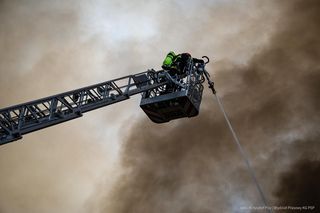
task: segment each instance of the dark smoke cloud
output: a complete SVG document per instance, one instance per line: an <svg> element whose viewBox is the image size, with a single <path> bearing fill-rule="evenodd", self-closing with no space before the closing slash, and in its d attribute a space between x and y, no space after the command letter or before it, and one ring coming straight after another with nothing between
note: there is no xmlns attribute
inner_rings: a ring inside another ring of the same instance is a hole
<svg viewBox="0 0 320 213"><path fill-rule="evenodd" d="M210 71L214 70L217 89L222 94L226 109L252 162L260 182L271 205L314 205L319 210L319 157L318 152L320 147L318 129L320 118L319 114L320 46L320 2L316 0L276 1L274 7L280 10L281 14L276 26L274 34L263 48L251 58L248 64L241 66L224 61L219 61L209 67ZM145 119L136 122L127 137L122 149L122 162L125 172L115 186L107 201L103 203L103 212L123 213L128 212L151 213L156 212L186 212L190 213L223 212L241 212L240 208L251 205L262 206L257 193L235 146L216 104L213 105L210 94L205 94L200 117L175 121L170 124L156 125ZM309 194L307 189L312 189Z"/></svg>
<svg viewBox="0 0 320 213"><path fill-rule="evenodd" d="M81 1L40 1L36 0L24 1L5 1L0 1L0 108L36 99L105 80L113 75L105 71L107 60L107 48L102 48L101 39L90 39L86 30L81 25L81 11L86 10L79 7ZM99 143L102 133L108 132L106 120L100 119L112 116L107 112L101 116L101 110L98 116L93 113L85 119L80 119L76 122L70 122L25 136L22 140L0 147L0 212L4 213L83 212L88 212L82 207L93 191L93 182L98 181L102 171L109 170L111 166L104 162L114 162L114 154L113 137L108 135L108 148L104 143ZM101 130L100 122L105 124Z"/></svg>
<svg viewBox="0 0 320 213"><path fill-rule="evenodd" d="M268 19L265 25L253 25L265 19L262 14L271 6L258 4L251 0L247 0L243 3L237 0L225 1L216 0L190 1L146 1L142 0L130 1L105 1L101 0L87 1L75 0L63 1L43 1L37 0L23 1L5 0L0 2L0 108L27 101L125 75L142 71L152 67L158 68L165 53L170 49L178 51L189 51L199 56L205 52L218 58L237 59L237 63L246 61L261 44L266 42L274 18ZM128 124L136 117L145 116L138 106L139 97L90 113L83 118L27 135L20 141L0 147L0 213L33 212L96 212L97 202L104 194L109 194L110 188L120 170L117 165L119 140L117 136L118 132L126 132L129 128ZM255 44L237 45L240 37L242 43L251 38L255 38ZM256 38L257 31L268 31L263 37ZM100 189L103 184L103 191L92 191L95 184ZM102 181L101 172L106 172L108 178ZM258 14L247 13L254 8L258 9ZM255 26L254 30L249 30L251 26Z"/></svg>
<svg viewBox="0 0 320 213"><path fill-rule="evenodd" d="M291 167L289 171L286 171L281 174L279 182L279 186L275 192L275 196L280 200L279 205L286 206L306 206L308 209L303 212L310 212L311 209L315 211L317 209L320 202L320 189L319 185L320 173L320 161L313 161L308 159L306 160L301 160L297 162Z"/></svg>
<svg viewBox="0 0 320 213"><path fill-rule="evenodd" d="M285 204L288 200L284 190L288 189L281 175L299 174L300 170L294 170L300 161L317 162L319 114L319 40L318 35L319 9L317 1L241 1L237 0L165 1L63 1L10 1L2 0L0 6L0 108L26 101L143 70L161 62L163 56L168 50L187 51L198 57L205 53L216 60L207 69L214 74L218 90L234 125L248 153L269 201L273 204ZM124 173L110 192L110 184L116 180L119 169L112 158L114 147L112 134L117 134L117 124L125 119L120 132L127 131L133 118L127 115L138 111L138 100L119 104L86 116L82 119L25 136L23 142L10 144L0 148L0 212L140 212L239 212L239 207L254 204L260 204L258 196L225 124L217 105L213 104L209 93L205 93L200 117L182 120L156 126L146 119L137 122L126 137L121 154ZM104 182L100 174L105 169L107 174ZM98 191L92 192L92 185L97 185ZM297 196L303 194L298 191L304 187L297 187Z"/></svg>

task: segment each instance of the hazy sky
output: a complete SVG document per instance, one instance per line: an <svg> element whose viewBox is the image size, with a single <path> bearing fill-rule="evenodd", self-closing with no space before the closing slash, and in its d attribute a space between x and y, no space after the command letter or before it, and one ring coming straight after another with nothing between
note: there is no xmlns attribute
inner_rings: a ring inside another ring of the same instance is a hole
<svg viewBox="0 0 320 213"><path fill-rule="evenodd" d="M306 137L318 121L317 115L311 122L305 122L304 118L315 110L298 104L299 100L291 97L292 105L281 103L288 89L294 89L297 78L289 77L287 70L295 70L295 74L307 79L313 74L308 67L320 67L315 60L302 54L308 50L316 55L316 32L311 30L308 35L300 36L303 42L296 41L296 34L314 18L313 14L319 7L311 0L304 4L297 0L280 3L276 1L241 0L155 1L136 0L132 1L94 0L42 1L38 0L18 1L0 0L0 108L43 97L153 68L158 69L166 53L171 50L178 52L189 52L196 57L207 55L213 60L207 70L216 78L217 88L233 118L248 151L270 201L275 205L282 198L273 183L281 181L278 175L295 162L293 155L299 147L303 150L305 146L293 141L308 139L316 142L319 136ZM225 128L221 115L206 92L200 118L188 119L157 126L148 121L139 106L140 96L86 114L81 118L24 136L22 140L0 147L0 213L111 212L149 212L239 212L240 206L258 204L257 195L237 153L226 130L217 131L201 130L201 137L194 137L196 128L206 124L217 129ZM204 171L199 165L207 165L206 170L218 175L214 178L204 175L195 180L195 173ZM215 146L209 147L210 138L231 142L225 146L220 142ZM292 114L282 113L287 110L302 112L294 120ZM277 57L297 64L292 67L275 59ZM175 143L187 135L191 140L185 144ZM277 157L279 165L268 168L271 160ZM184 150L190 154L176 152L177 159L172 156L171 150ZM300 86L301 91L314 91L312 86ZM197 158L204 151L203 157L188 163L175 164ZM179 180L182 185L178 190L171 183ZM216 148L219 152L205 153L205 150ZM275 176L264 178L269 172L271 168ZM168 158L158 161L157 153ZM299 15L300 19L291 17L294 11ZM157 165L147 166L147 162L157 162ZM189 175L190 179L180 178L182 174ZM163 137L158 135L171 133L171 137ZM162 178L165 173L173 179ZM174 174L172 167L177 168L178 174ZM295 147L284 151L290 144ZM163 179L171 184L162 184ZM290 55L299 51L301 55ZM148 147L150 143L159 145ZM145 180L155 180L152 184ZM216 205L217 209L213 210L212 205ZM303 128L297 124L304 123ZM171 144L179 144L180 148ZM184 133L190 130L190 135ZM167 143L160 143L164 139Z"/></svg>

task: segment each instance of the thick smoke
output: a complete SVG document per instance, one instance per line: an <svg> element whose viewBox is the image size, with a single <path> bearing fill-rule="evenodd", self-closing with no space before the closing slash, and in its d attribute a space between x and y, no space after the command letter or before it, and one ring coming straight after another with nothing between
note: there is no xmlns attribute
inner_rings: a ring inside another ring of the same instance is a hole
<svg viewBox="0 0 320 213"><path fill-rule="evenodd" d="M80 1L7 1L0 1L0 108L40 98L106 80L116 76L105 69L109 58L108 48L104 48L102 40L92 39L85 28L81 23L81 12ZM116 140L111 135L113 131L104 118L112 118L112 113L105 111L96 115L92 113L84 119L73 121L25 136L23 139L0 147L0 212L4 213L81 212L87 212L83 207L91 193L102 172L113 172L113 166ZM108 139L105 143L101 143L104 134L108 134ZM102 129L100 123L104 124Z"/></svg>
<svg viewBox="0 0 320 213"><path fill-rule="evenodd" d="M280 200L279 204L281 205L285 204L289 206L302 206L307 207L306 212L312 210L318 209L318 206L320 202L320 190L319 186L320 170L320 161L304 160L300 160L294 164L290 170L285 172L280 176L279 187L275 193L279 200Z"/></svg>
<svg viewBox="0 0 320 213"><path fill-rule="evenodd" d="M218 61L207 68L214 76L219 94L223 95L222 99L233 124L249 156L270 205L313 205L319 210L319 149L319 94L320 66L319 62L320 52L320 2L316 0L276 1L274 6L280 10L281 15L277 22L274 35L270 38L268 43L244 65L233 65L226 61ZM104 211L117 213L132 212L146 213L161 212L173 213L182 212L195 213L218 212L249 212L245 207L262 205L257 192L238 152L219 110L209 94L205 94L199 118L184 119L161 125L153 124L145 118L134 124L127 137L122 149L122 163L125 171L104 203Z"/></svg>
<svg viewBox="0 0 320 213"><path fill-rule="evenodd" d="M159 67L164 55L170 48L179 51L189 51L198 56L202 54L214 55L216 59L231 59L239 63L247 60L261 44L266 42L275 18L265 19L265 14L276 14L269 4L258 4L251 0L243 1L234 0L228 1L207 0L197 1L147 1L142 0L130 1L105 1L101 0L89 1L45 1L35 0L23 1L5 0L0 2L0 108L27 101L125 75ZM1 147L0 152L0 213L33 212L97 212L98 202L103 195L108 193L113 182L117 179L119 170L117 163L119 142L118 131L125 132L129 129L128 123L138 116L145 116L138 106L139 96L131 100L89 113L80 119L27 135L21 140ZM237 45L251 39L255 39L255 43ZM265 25L255 25L263 20L266 20ZM94 185L103 190L93 191ZM261 31L267 32L261 36L256 36ZM102 172L108 175L103 181ZM255 8L258 13L248 13ZM250 26L255 26L253 31Z"/></svg>
<svg viewBox="0 0 320 213"><path fill-rule="evenodd" d="M268 1L239 0L159 1L102 1L16 1L0 0L0 108L21 102L27 101L86 85L145 70L160 63L165 53L172 48L178 52L188 51L199 58L203 53L215 59L207 69L213 74L219 94L222 98L230 117L251 160L270 204L290 205L305 195L301 190L312 187L313 183L306 184L300 175L302 166L307 168L303 175L317 174L319 135L317 127L319 120L319 41L318 35L319 9L317 1L306 0ZM25 136L22 141L2 146L0 150L0 213L33 212L135 212L139 213L166 212L239 212L241 207L260 204L260 200L229 133L220 112L209 93L205 93L199 117L180 120L157 126L146 119L130 123L136 117L145 116L138 106L138 98L90 113L83 118ZM122 133L130 130L120 151L123 173L118 180L117 150L119 129ZM316 200L310 196L308 205L316 205ZM291 184L295 186L292 197L289 190ZM296 176L291 182L287 181L290 175ZM110 193L111 184L116 182ZM99 189L93 192L93 185ZM100 174L106 172L106 178Z"/></svg>

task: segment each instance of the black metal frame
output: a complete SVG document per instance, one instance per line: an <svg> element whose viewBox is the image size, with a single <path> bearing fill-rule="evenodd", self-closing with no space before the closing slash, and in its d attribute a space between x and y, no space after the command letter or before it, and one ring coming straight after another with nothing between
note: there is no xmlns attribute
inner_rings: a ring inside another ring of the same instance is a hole
<svg viewBox="0 0 320 213"><path fill-rule="evenodd" d="M203 75L205 64L203 60L195 59L190 57L187 62L182 72L175 72L173 69L168 72L159 73L158 77L160 82L162 78L171 80L166 84L149 91L144 92L141 99L140 106L151 120L156 123L164 123L176 119L187 117L192 117L198 115L202 98L204 77Z"/></svg>

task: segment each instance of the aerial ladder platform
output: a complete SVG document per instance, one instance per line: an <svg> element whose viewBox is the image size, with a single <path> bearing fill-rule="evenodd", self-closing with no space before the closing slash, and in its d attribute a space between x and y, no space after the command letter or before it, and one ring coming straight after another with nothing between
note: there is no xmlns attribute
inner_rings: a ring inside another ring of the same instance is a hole
<svg viewBox="0 0 320 213"><path fill-rule="evenodd" d="M59 94L33 101L1 109L0 110L0 145L15 141L22 138L23 135L29 133L64 122L81 117L84 113L112 104L129 99L132 95L142 94L140 106L152 121L158 123L163 123L175 119L185 117L192 117L198 115L202 97L203 85L206 73L205 66L209 61L208 57L204 56L208 61L201 63L195 63L191 57L184 69L184 75L171 75L165 70L156 71L152 69L141 73L130 75L112 80L89 86Z"/></svg>

